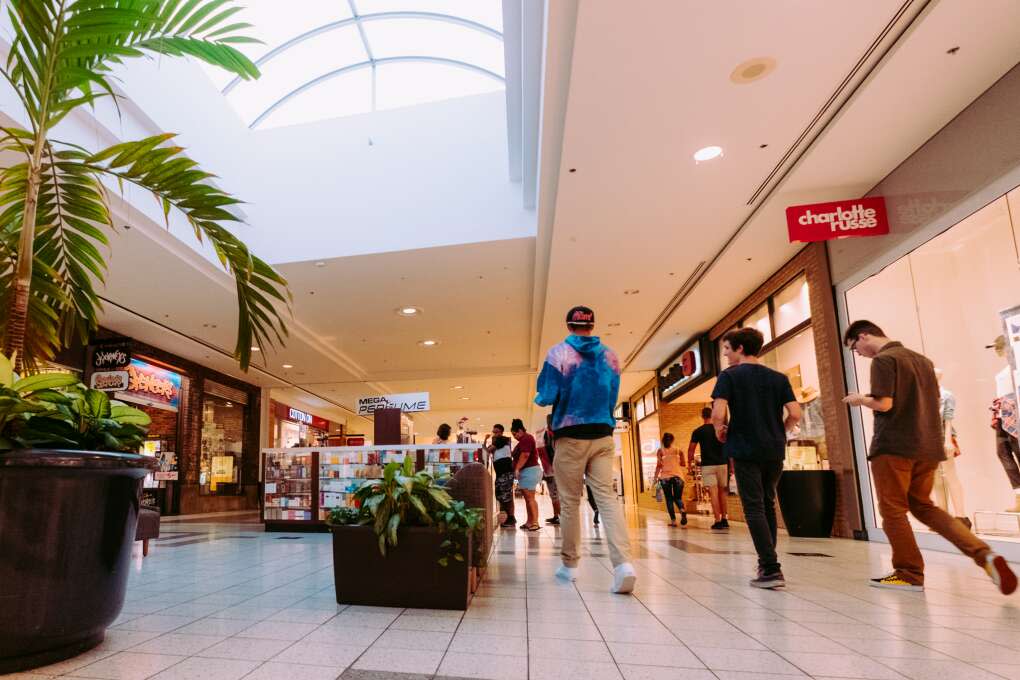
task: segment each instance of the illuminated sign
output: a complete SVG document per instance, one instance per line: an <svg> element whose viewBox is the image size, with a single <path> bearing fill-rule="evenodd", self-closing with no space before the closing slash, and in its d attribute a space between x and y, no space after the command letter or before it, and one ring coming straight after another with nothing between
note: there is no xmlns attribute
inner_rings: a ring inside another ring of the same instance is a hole
<svg viewBox="0 0 1020 680"><path fill-rule="evenodd" d="M682 348L664 365L658 371L658 379L660 400L667 402L708 379L712 376L712 354L708 349L707 336L701 336Z"/></svg>
<svg viewBox="0 0 1020 680"><path fill-rule="evenodd" d="M139 402L159 408L176 411L179 407L182 378L180 374L152 365L137 359L132 359L127 369L128 377L127 389L117 395L129 401Z"/></svg>
<svg viewBox="0 0 1020 680"><path fill-rule="evenodd" d="M357 412L358 416L371 415L377 410L382 409L399 409L404 413L430 411L430 400L428 391L420 393L410 393L363 397L358 399Z"/></svg>
<svg viewBox="0 0 1020 680"><path fill-rule="evenodd" d="M307 424L312 424L313 420L313 416L309 414L294 408L289 408L288 413L288 419L293 421L300 422Z"/></svg>

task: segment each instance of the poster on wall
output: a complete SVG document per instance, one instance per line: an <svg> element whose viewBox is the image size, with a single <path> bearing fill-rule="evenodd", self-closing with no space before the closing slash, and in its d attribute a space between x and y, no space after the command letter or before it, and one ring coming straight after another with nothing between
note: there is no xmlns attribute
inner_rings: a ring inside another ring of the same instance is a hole
<svg viewBox="0 0 1020 680"><path fill-rule="evenodd" d="M426 392L386 395L359 397L357 405L357 415L361 416L372 415L377 410L395 408L405 413L430 411L430 394Z"/></svg>
<svg viewBox="0 0 1020 680"><path fill-rule="evenodd" d="M660 401L668 402L709 379L714 375L712 363L713 357L707 336L702 335L684 346L657 371Z"/></svg>

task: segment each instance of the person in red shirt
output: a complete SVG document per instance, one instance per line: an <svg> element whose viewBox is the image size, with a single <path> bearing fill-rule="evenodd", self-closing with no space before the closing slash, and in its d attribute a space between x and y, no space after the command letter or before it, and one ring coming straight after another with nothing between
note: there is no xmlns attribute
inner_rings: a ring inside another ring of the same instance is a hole
<svg viewBox="0 0 1020 680"><path fill-rule="evenodd" d="M514 472L525 500L527 512L527 521L519 527L528 531L538 531L542 528L538 523L538 507L535 495L537 487L543 476L543 472L538 453L536 441L533 436L527 433L522 420L514 419L511 426L511 433L518 443L513 452Z"/></svg>

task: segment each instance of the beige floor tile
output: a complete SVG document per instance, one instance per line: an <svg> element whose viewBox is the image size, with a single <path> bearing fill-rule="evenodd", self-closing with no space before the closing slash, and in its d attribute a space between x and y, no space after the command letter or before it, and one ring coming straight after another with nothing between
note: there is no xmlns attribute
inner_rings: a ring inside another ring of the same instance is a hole
<svg viewBox="0 0 1020 680"><path fill-rule="evenodd" d="M191 657L167 669L152 677L152 680L238 680L248 674L259 665L258 661L231 659L219 659Z"/></svg>
<svg viewBox="0 0 1020 680"><path fill-rule="evenodd" d="M611 642L609 648L614 660L619 664L661 666L700 669L706 666L683 644L658 645L616 642Z"/></svg>
<svg viewBox="0 0 1020 680"><path fill-rule="evenodd" d="M302 640L292 645L273 657L271 661L282 663L292 663L343 668L352 664L368 647L359 645L355 646L348 645L318 643Z"/></svg>
<svg viewBox="0 0 1020 680"><path fill-rule="evenodd" d="M291 645L293 641L232 637L211 646L203 651L197 652L196 656L215 658L219 658L262 661L268 660Z"/></svg>
<svg viewBox="0 0 1020 680"><path fill-rule="evenodd" d="M315 666L302 664L275 662L271 661L263 664L246 676L244 676L244 680L335 680L343 671L342 667Z"/></svg>
<svg viewBox="0 0 1020 680"><path fill-rule="evenodd" d="M529 655L532 660L540 658L555 659L561 659L596 662L612 662L613 660L605 643L600 641L585 641L573 640L569 641L546 639L529 639Z"/></svg>
<svg viewBox="0 0 1020 680"><path fill-rule="evenodd" d="M493 635L483 635L459 632L454 637L448 650L465 653L518 656L528 656L528 643L526 638L520 637Z"/></svg>
<svg viewBox="0 0 1020 680"><path fill-rule="evenodd" d="M390 648L373 648L364 653L356 662L352 668L357 669L375 671L387 671L397 673L410 673L430 675L435 673L444 655L442 651L419 651L411 654Z"/></svg>
<svg viewBox="0 0 1020 680"><path fill-rule="evenodd" d="M565 659L536 659L532 657L529 664L529 680L622 680L622 676L616 663Z"/></svg>
<svg viewBox="0 0 1020 680"><path fill-rule="evenodd" d="M528 658L524 656L502 656L496 657L486 653L469 653L451 650L445 656L438 670L437 676L444 676L456 678L476 678L484 680L525 680L528 676Z"/></svg>
<svg viewBox="0 0 1020 680"><path fill-rule="evenodd" d="M121 652L74 671L75 677L98 678L105 680L142 680L184 660L187 657L172 655L144 654L133 652Z"/></svg>

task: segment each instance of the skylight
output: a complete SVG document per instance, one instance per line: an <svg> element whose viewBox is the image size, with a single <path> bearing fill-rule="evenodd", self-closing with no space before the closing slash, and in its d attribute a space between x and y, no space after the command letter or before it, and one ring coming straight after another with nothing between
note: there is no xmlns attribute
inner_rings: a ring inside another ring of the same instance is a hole
<svg viewBox="0 0 1020 680"><path fill-rule="evenodd" d="M263 129L420 104L504 89L504 58L500 0L302 0L298 3L281 0L248 0L238 19L253 24L248 33L264 43L238 46L258 65L263 75L255 81L241 81L218 69L202 65L248 127Z"/></svg>

